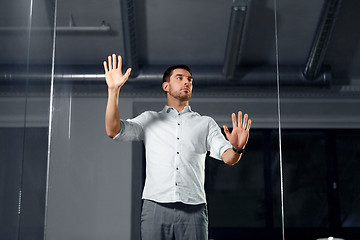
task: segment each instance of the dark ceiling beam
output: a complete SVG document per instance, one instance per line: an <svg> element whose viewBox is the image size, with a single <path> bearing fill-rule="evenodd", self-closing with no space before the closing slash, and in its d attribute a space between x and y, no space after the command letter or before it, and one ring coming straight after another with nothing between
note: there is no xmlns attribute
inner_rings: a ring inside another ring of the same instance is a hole
<svg viewBox="0 0 360 240"><path fill-rule="evenodd" d="M239 57L244 36L244 30L246 26L247 13L248 9L248 0L238 0L233 2L231 10L230 22L229 27L225 52L224 63L222 72L226 79L233 79L235 75L237 66L239 61Z"/></svg>
<svg viewBox="0 0 360 240"><path fill-rule="evenodd" d="M325 0L323 7L322 12L317 29L317 30L310 53L304 70L304 74L307 79L312 80L316 79L322 67L326 52L330 39L333 30L335 25L336 20L341 4L341 0Z"/></svg>
<svg viewBox="0 0 360 240"><path fill-rule="evenodd" d="M137 35L136 32L136 18L134 0L120 0L121 8L122 25L123 31L124 53L123 59L127 59L124 64L126 68L132 67L132 75L135 76L137 75L139 70L138 55Z"/></svg>

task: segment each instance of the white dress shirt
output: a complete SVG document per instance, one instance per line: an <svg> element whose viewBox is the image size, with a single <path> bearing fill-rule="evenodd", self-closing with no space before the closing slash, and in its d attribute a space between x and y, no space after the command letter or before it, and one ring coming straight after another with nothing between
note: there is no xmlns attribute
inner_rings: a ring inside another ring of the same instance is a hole
<svg viewBox="0 0 360 240"><path fill-rule="evenodd" d="M118 135L113 138L116 140L128 141L137 140L143 140L146 150L146 178L142 198L155 201L160 203L179 202L187 204L197 204L206 203L204 186L205 174L205 159L207 151L210 151L210 156L220 160L223 153L233 146L224 138L218 125L211 117L203 116L191 110L190 106L187 106L180 112L170 106L165 106L161 112L147 111L132 119L121 120L121 129Z"/></svg>

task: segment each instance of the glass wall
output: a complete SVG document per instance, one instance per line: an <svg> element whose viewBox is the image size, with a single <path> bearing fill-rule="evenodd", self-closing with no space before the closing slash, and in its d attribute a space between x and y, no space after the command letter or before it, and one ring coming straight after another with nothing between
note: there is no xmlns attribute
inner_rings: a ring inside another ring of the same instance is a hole
<svg viewBox="0 0 360 240"><path fill-rule="evenodd" d="M358 112L360 95L358 91L359 79L359 59L355 56L359 55L359 34L353 29L359 20L358 11L359 4L354 1L324 1L289 3L279 0L278 7L281 20L278 24L279 34L279 43L280 69L289 63L300 66L302 83L298 86L283 86L288 77L284 74L280 76L281 114L285 192L285 222L288 236L293 237L303 229L308 229L309 235L312 239L325 238L331 236L346 239L356 239L360 236L357 229L359 225L359 180L356 176L360 169L358 162L359 126L360 121ZM294 59L291 49L304 50L304 44L307 50L297 55L299 59ZM300 14L306 12L308 18L302 19ZM290 24L298 21L298 25Z"/></svg>
<svg viewBox="0 0 360 240"><path fill-rule="evenodd" d="M141 142L115 142L106 135L104 121L107 98L107 87L103 72L103 62L111 53L123 55L123 71L132 66L133 71L128 82L121 90L119 103L121 119L133 118L147 110L159 111L168 103L160 85L163 72L170 65L185 63L193 69L194 89L190 104L193 111L212 117L221 126L232 127L231 114L240 110L249 115L253 122L249 141L241 161L232 168L207 155L205 172L206 178L205 187L209 212L209 230L211 239L280 239L282 227L288 239L314 239L332 236L355 240L360 227L359 182L359 87L359 55L357 25L359 4L354 1L241 1L153 1L69 1L15 0L0 3L0 180L0 239L140 239L141 196L145 175L145 148Z"/></svg>
<svg viewBox="0 0 360 240"><path fill-rule="evenodd" d="M170 6L165 4L159 5L146 2L136 2L135 6L126 5L124 1L113 1L106 6L96 1L87 2L87 7L76 2L35 0L26 2L1 3L1 53L2 74L1 79L1 147L2 186L1 191L1 238L8 239L115 239L139 239L140 232L141 193L143 185L145 162L143 145L139 143L116 143L107 137L104 128L104 118L107 95L107 87L103 76L102 62L111 53L121 54L124 59L124 67L143 68L134 72L120 96L121 117L125 119L134 117L146 110L160 111L167 102L161 87L161 74L168 66L184 61L193 68L195 83L191 105L194 111L213 117L221 128L224 123L231 128L231 113L240 110L249 114L253 121L253 131L244 157L237 167L231 168L216 160L208 157L206 161L206 186L210 215L211 235L223 234L227 229L272 228L275 222L281 222L279 208L275 208L272 204L279 201L279 194L273 199L273 187L269 182L278 180L279 166L276 162L278 158L276 71L275 67L259 67L253 52L244 48L235 65L242 68L230 80L223 77L224 51L229 47L231 16L238 3L213 3L212 10L204 13L203 8L193 8L192 3L179 4L176 9L178 14L191 14L190 18L179 24L174 14L167 11ZM264 5L259 2L254 2L252 11L245 12L245 19L250 26L257 26L256 12L261 12L266 18L262 21L265 38L259 39L259 29L249 27L249 32L240 42L249 47L254 40L265 48L255 50L255 56L262 59L262 64L274 66L275 54L273 28L271 22L273 11L273 1ZM203 23L211 22L220 34L210 39L206 38L213 29L202 29ZM184 35L180 38L169 38L160 43L158 33L168 32L174 37L180 30ZM261 89L262 76L269 82ZM134 17L130 7L135 7L138 14ZM174 22L177 27L173 28L164 19ZM235 83L242 77L246 79L241 85ZM134 26L139 40L134 42ZM194 21L199 15L203 15L203 21ZM253 85L247 83L252 80L260 83ZM243 217L237 218L234 212L239 212ZM135 19L138 25L132 25Z"/></svg>
<svg viewBox="0 0 360 240"><path fill-rule="evenodd" d="M0 170L1 185L0 190L0 239L42 239L44 235L46 183L48 139L49 93L53 39L54 2L30 1L14 0L16 1L1 1L0 6L0 63L1 67L0 88Z"/></svg>
<svg viewBox="0 0 360 240"><path fill-rule="evenodd" d="M212 11L205 12L200 8L193 8L192 2L178 4L135 2L136 18L132 19L131 5L122 5L125 1L114 1L104 8L100 2L91 2L87 8L80 7L77 3L57 2L57 22L54 82L52 105L48 193L46 231L46 239L55 239L59 237L70 239L84 238L89 239L140 239L141 192L143 185L145 162L143 144L126 142L116 143L107 137L104 128L104 118L107 95L107 87L103 76L102 62L112 53L121 54L124 60L124 68L131 66L134 70L131 77L121 91L119 101L121 118L125 119L134 117L147 110L160 111L167 102L161 87L161 77L164 70L170 65L184 61L193 68L194 79L194 91L190 106L194 111L213 117L221 127L224 123L231 128L231 113L240 110L249 113L254 122L254 132L250 139L246 154L237 167L231 168L214 159L207 158L206 177L211 234L215 237L226 229L272 228L275 222L281 222L280 208L272 207L273 193L277 202L280 196L273 191L269 181L278 181L279 167L276 163L278 158L277 115L276 74L273 26L272 22L274 9L272 0L265 5L255 1L245 20L252 26L257 26L256 12L262 12L266 18L262 21L265 37L259 40L259 29L250 27L243 40L244 50L237 60L243 70L236 75L246 76L247 80L239 86L222 77L224 54L231 29L228 29L233 3L213 3ZM253 41L258 41L265 49L256 49L256 56L265 59L263 63L273 67L262 67L257 64L253 51L245 51ZM210 40L205 38L213 30L207 29L200 30L205 22L210 22L218 29L219 35ZM263 75L268 80L267 86L261 89L245 82L252 80L260 82ZM177 22L175 15L190 15L181 23ZM193 21L200 13L204 20L197 23ZM166 10L176 4L176 14ZM161 42L158 34L168 33ZM134 26L136 31L137 42L132 36ZM235 212L241 213L242 217L237 219ZM181 38L171 37L181 32ZM172 21L176 28L172 27L167 21ZM217 9L222 9L216 18ZM270 138L273 146L267 145ZM131 25L134 19L138 25ZM205 44L201 49L196 47Z"/></svg>

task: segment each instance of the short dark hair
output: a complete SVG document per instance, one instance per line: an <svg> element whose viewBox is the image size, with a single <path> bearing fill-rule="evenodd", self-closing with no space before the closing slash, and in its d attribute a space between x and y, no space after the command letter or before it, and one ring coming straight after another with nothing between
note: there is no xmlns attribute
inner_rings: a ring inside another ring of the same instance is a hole
<svg viewBox="0 0 360 240"><path fill-rule="evenodd" d="M192 75L191 70L187 65L182 64L180 65L175 65L171 66L164 72L163 77L163 82L166 82L170 80L170 77L173 71L173 70L178 69L183 69L187 71Z"/></svg>

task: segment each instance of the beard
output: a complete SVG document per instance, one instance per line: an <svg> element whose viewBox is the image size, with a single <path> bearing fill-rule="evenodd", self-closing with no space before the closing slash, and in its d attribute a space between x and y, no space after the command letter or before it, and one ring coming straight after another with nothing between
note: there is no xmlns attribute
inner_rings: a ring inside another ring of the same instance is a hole
<svg viewBox="0 0 360 240"><path fill-rule="evenodd" d="M191 98L192 92L189 90L188 92L180 91L182 90L178 91L172 91L170 88L168 94L174 98L181 101L189 101Z"/></svg>

